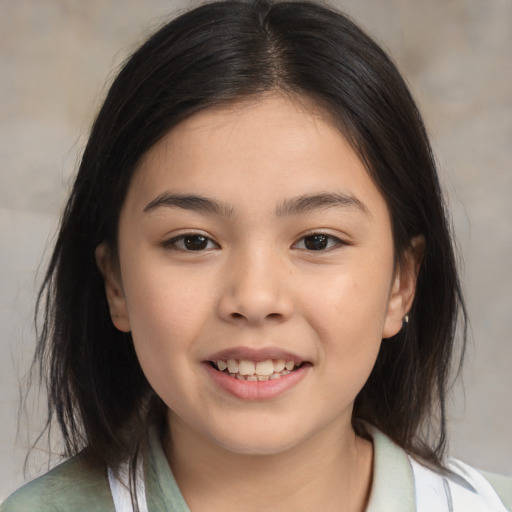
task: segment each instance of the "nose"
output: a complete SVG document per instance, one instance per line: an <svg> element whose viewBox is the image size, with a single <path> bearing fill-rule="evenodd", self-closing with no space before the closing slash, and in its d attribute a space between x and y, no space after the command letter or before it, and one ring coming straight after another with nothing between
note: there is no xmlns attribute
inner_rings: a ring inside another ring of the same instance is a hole
<svg viewBox="0 0 512 512"><path fill-rule="evenodd" d="M258 326L268 322L283 322L292 316L294 308L290 289L291 279L289 272L278 258L273 258L261 253L243 257L229 263L224 274L218 306L219 316L232 323Z"/></svg>

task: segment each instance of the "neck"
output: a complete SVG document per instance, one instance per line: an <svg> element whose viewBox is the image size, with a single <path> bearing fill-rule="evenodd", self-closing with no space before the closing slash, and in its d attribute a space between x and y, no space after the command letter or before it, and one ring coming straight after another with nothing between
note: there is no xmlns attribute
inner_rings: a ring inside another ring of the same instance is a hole
<svg viewBox="0 0 512 512"><path fill-rule="evenodd" d="M365 510L371 485L373 450L371 443L357 436L351 427L342 432L332 431L305 441L300 447L269 455L250 455L231 452L219 446L177 421L173 421L169 434L164 441L164 449L178 484L191 512L244 510L244 512L258 512L267 507L276 508L283 512L309 510L360 512Z"/></svg>

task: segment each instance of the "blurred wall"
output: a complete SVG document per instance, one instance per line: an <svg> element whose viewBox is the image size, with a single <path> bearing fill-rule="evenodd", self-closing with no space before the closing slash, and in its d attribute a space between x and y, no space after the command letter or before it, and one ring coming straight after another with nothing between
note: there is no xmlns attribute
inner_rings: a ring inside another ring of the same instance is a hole
<svg viewBox="0 0 512 512"><path fill-rule="evenodd" d="M331 2L347 11L391 52L410 84L424 114L440 164L444 186L450 202L460 248L465 261L464 284L473 328L465 375L465 389L455 389L450 416L450 451L468 462L489 470L512 473L512 398L512 326L512 200L512 2L508 0L335 0ZM75 167L90 125L105 92L105 84L128 53L171 14L200 2L163 0L87 0L0 0L0 321L2 328L0 335L0 500L23 482L22 467L27 445L25 434L16 439L19 381L27 371L34 344L32 317L36 286L43 272L37 272L45 247L49 248ZM42 416L34 404L33 416Z"/></svg>

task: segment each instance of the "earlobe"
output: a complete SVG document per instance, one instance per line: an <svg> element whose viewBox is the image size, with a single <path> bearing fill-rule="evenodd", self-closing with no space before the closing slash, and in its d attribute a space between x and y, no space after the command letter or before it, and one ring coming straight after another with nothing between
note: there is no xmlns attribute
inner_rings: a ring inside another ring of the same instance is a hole
<svg viewBox="0 0 512 512"><path fill-rule="evenodd" d="M382 338L389 338L395 335L402 329L404 320L408 313L412 305L415 295L417 280L425 248L425 240L422 234L412 238L409 248L404 253L395 274L388 302L388 307L383 329Z"/></svg>
<svg viewBox="0 0 512 512"><path fill-rule="evenodd" d="M127 332L131 331L127 306L119 274L113 264L110 250L106 244L102 243L96 247L95 254L97 266L100 272L103 277L107 301L109 305L111 319L115 327L122 332Z"/></svg>

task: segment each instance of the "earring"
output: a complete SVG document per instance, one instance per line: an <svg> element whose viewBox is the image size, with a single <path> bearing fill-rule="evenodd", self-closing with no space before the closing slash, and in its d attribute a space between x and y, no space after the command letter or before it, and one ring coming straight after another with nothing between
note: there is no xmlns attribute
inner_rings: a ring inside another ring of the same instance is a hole
<svg viewBox="0 0 512 512"><path fill-rule="evenodd" d="M404 327L409 324L409 315L405 315L402 322L402 326Z"/></svg>

